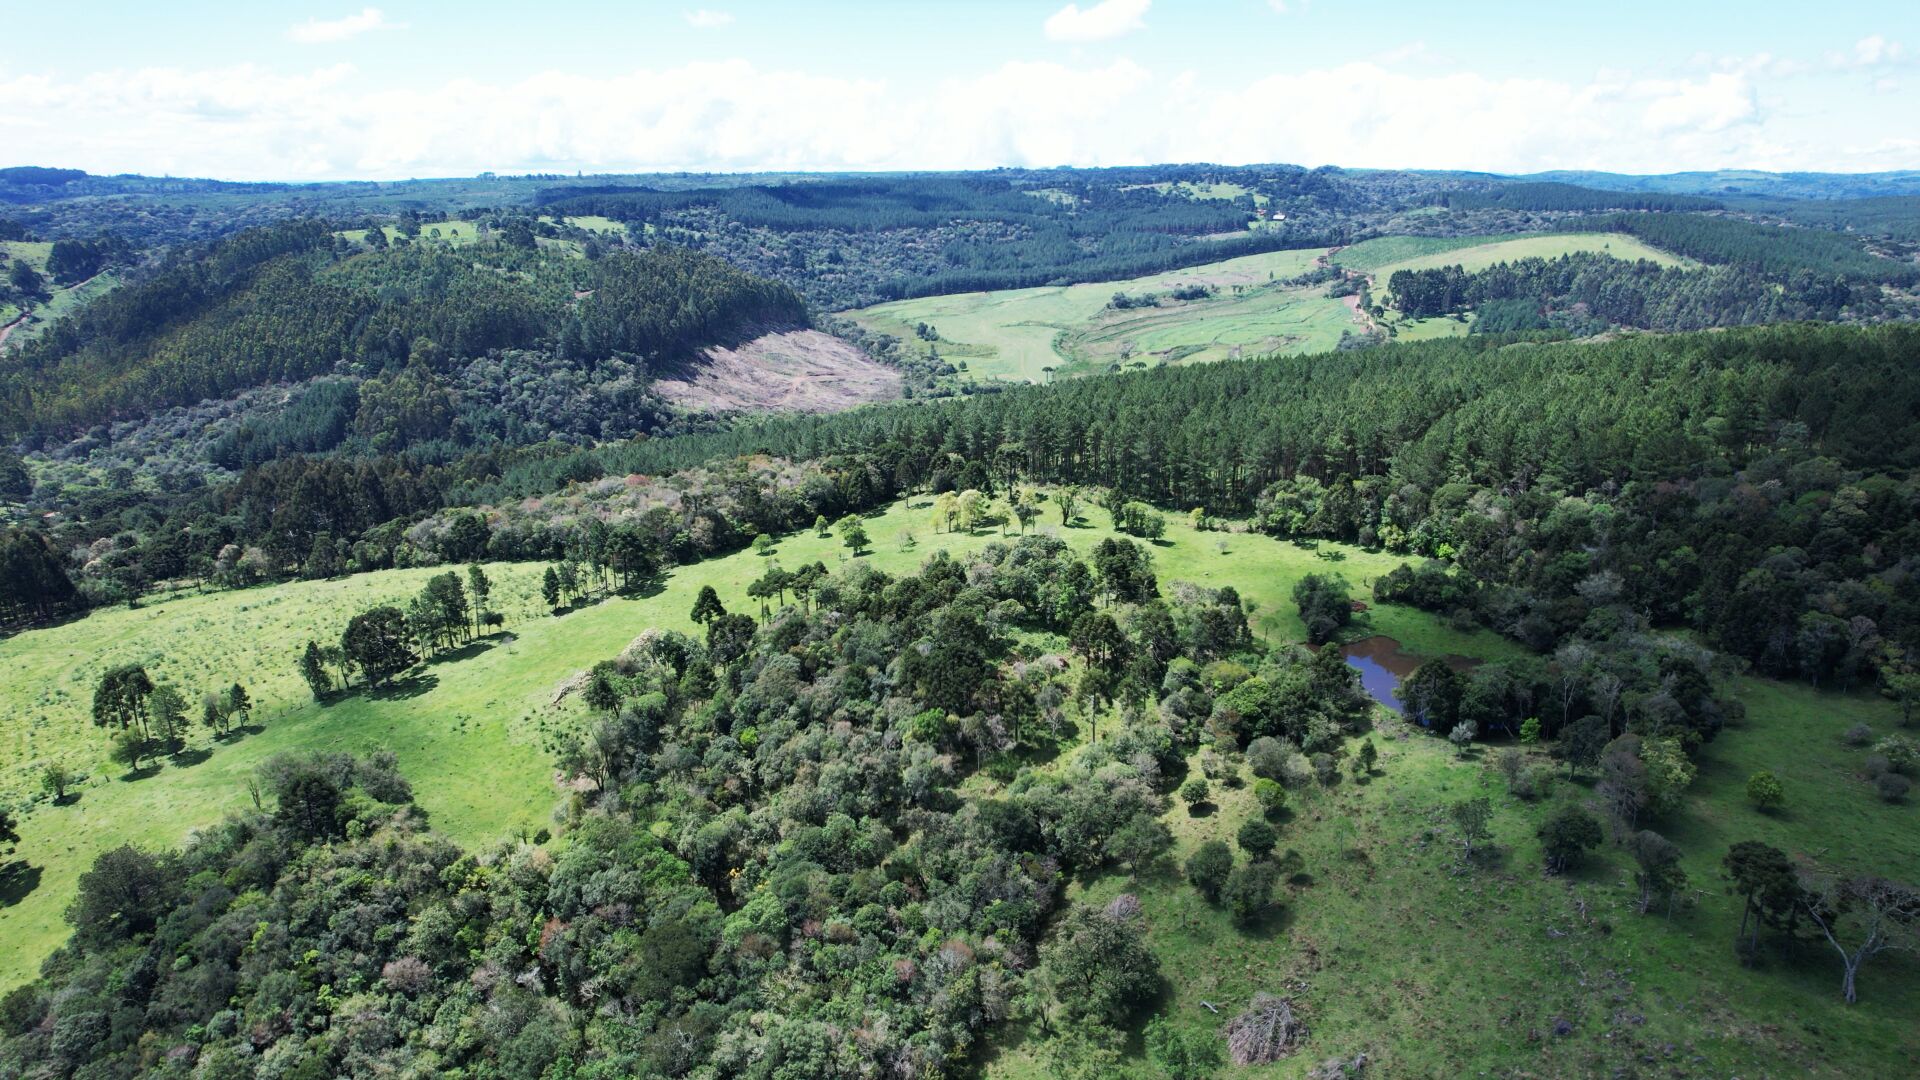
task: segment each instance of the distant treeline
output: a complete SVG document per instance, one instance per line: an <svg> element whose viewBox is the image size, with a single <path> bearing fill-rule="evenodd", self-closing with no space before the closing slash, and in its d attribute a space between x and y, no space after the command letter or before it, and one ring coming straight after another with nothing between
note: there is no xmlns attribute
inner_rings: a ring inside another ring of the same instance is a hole
<svg viewBox="0 0 1920 1080"><path fill-rule="evenodd" d="M935 227L966 219L1024 223L1035 228L1057 223L1075 235L1101 237L1115 231L1197 234L1244 229L1248 215L1228 204L1171 198L1149 189L1100 188L1100 204L1062 213L1059 205L996 179L904 179L866 182L818 182L666 192L636 189L575 197L562 189L548 206L566 214L597 214L630 222L657 221L663 213L698 205L715 207L742 224L786 231L829 229L853 231Z"/></svg>
<svg viewBox="0 0 1920 1080"><path fill-rule="evenodd" d="M1873 255L1855 240L1824 230L1763 225L1732 218L1686 214L1619 214L1573 219L1565 224L1568 229L1628 233L1664 250L1716 265L1728 265L1782 278L1799 271L1842 276L1851 281L1910 286L1920 281L1920 267Z"/></svg>
<svg viewBox="0 0 1920 1080"><path fill-rule="evenodd" d="M1438 204L1456 209L1506 209L1547 212L1552 211L1589 212L1612 210L1659 212L1692 212L1720 209L1722 204L1716 200L1700 196L1651 192L1605 191L1556 182L1514 183L1484 191L1448 191L1440 195Z"/></svg>
<svg viewBox="0 0 1920 1080"><path fill-rule="evenodd" d="M1416 319L1478 309L1486 319L1489 306L1524 301L1540 316L1535 322L1503 320L1498 330L1549 326L1551 314L1569 313L1584 324L1571 329L1598 330L1610 325L1659 330L1691 330L1801 320L1835 321L1844 315L1878 315L1883 305L1880 287L1869 283L1854 283L1838 275L1797 271L1782 282L1741 267L1678 268L1661 266L1646 260L1627 262L1602 253L1580 252L1553 258L1525 258L1468 273L1460 265L1395 272L1388 281L1395 308Z"/></svg>
<svg viewBox="0 0 1920 1080"><path fill-rule="evenodd" d="M1758 199L1742 201L1738 208L1780 217L1800 225L1838 231L1885 237L1908 243L1920 243L1920 196L1885 196L1868 198L1833 200L1788 200Z"/></svg>
<svg viewBox="0 0 1920 1080"><path fill-rule="evenodd" d="M824 307L839 307L944 293L1119 279L1254 253L1341 242L1346 236L1313 226L1249 232L1252 201L1196 201L1145 187L1117 184L1103 174L1064 173L1043 189L1026 173L1025 187L997 176L933 177L664 191L607 188L585 196L564 188L546 193L546 207L555 214L604 216L625 222L637 236L650 226L671 239L715 252L795 285ZM724 234L731 226L760 231L786 252L782 259L760 265L762 243L735 244Z"/></svg>

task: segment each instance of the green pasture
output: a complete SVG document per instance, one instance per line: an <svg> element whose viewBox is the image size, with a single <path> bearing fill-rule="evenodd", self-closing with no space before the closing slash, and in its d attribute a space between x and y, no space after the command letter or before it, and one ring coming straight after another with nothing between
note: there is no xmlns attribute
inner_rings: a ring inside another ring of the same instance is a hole
<svg viewBox="0 0 1920 1080"><path fill-rule="evenodd" d="M1338 342L1341 330L1355 326L1343 304L1324 295L1324 288L1286 289L1275 282L1307 272L1323 252L1315 248L1248 256L1124 281L946 295L887 303L850 313L864 327L899 337L907 347L961 363L973 377L1043 382L1049 376L1103 371L1112 364L1196 361L1275 352L1300 353L1328 350ZM1116 292L1138 297L1192 284L1213 285L1217 295L1203 301L1165 301L1158 307L1113 310L1107 306ZM934 326L941 340L923 341L913 332L921 322Z"/></svg>

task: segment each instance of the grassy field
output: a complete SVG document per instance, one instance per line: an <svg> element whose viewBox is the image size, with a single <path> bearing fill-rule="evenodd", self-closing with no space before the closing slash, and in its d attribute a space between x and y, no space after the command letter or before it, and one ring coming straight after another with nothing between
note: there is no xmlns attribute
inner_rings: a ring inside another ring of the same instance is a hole
<svg viewBox="0 0 1920 1080"><path fill-rule="evenodd" d="M476 223L464 221L443 221L421 224L418 238L423 241L436 241L456 246L473 243L478 237ZM368 230L362 229L341 230L336 234L354 243L363 243ZM383 229L390 242L402 235L398 225L386 225Z"/></svg>
<svg viewBox="0 0 1920 1080"><path fill-rule="evenodd" d="M624 234L627 230L624 223L607 217L590 215L564 218L566 224L599 233L614 234Z"/></svg>
<svg viewBox="0 0 1920 1080"><path fill-rule="evenodd" d="M47 277L47 284L52 293L47 300L32 307L29 318L7 335L6 342L9 347L16 347L31 339L40 329L116 286L119 280L112 272L105 272L66 288L59 288ZM45 278L47 261L52 247L52 242L0 241L0 250L4 250L9 258L26 262ZM11 303L0 303L0 326L10 323L20 316L22 309Z"/></svg>
<svg viewBox="0 0 1920 1080"><path fill-rule="evenodd" d="M47 262L52 246L51 242L41 241L0 241L0 251L4 251L10 260L23 260L33 267L36 272L45 275Z"/></svg>
<svg viewBox="0 0 1920 1080"><path fill-rule="evenodd" d="M1071 375L1105 371L1109 365L1216 360L1246 354L1319 352L1337 346L1342 330L1356 328L1347 309L1320 287L1293 290L1272 283L1307 271L1321 252L1314 248L1249 256L1126 281L947 295L888 303L850 313L863 326L899 337L908 347L964 363L973 377L1042 382L1050 374ZM1116 311L1106 306L1116 292L1137 296L1193 284L1209 284L1218 290L1211 299ZM933 324L941 340L929 342L914 336L919 323Z"/></svg>
<svg viewBox="0 0 1920 1080"><path fill-rule="evenodd" d="M77 799L59 807L38 799L25 819L19 856L33 868L35 888L0 913L0 989L23 980L67 933L60 918L78 875L99 851L126 842L167 846L245 803L244 778L274 753L305 748L393 749L436 827L463 843L480 844L544 824L557 797L540 733L569 715L550 707L554 687L576 672L613 655L647 626L693 630L688 614L700 586L712 584L732 608L754 611L744 589L761 571L762 557L744 552L676 570L655 597L610 599L556 618L546 615L536 599L538 564L495 565L496 599L512 636L450 655L406 692L372 697L357 693L322 707L311 702L294 666L295 653L309 637L331 637L355 611L416 593L433 570L388 571L340 580L183 597L135 610L118 609L0 641L0 728L5 740L4 800L16 801L30 792L36 763L56 757L90 774ZM145 662L157 680L175 682L196 702L199 691L242 680L256 698L258 731L133 780L102 761L106 741L88 718L92 688L102 670L126 662ZM1177 519L1156 554L1161 581L1233 582L1255 606L1251 620L1268 635L1296 640L1303 632L1287 595L1298 576L1331 567L1361 585L1399 560L1323 544L1339 561L1258 535L1195 531ZM876 548L864 558L890 572L910 572L935 550L972 551L1001 538L998 533L936 534L927 503L899 503L868 523ZM1484 654L1511 647L1489 634L1457 634L1416 611L1376 611L1369 631L1394 635L1415 651ZM805 533L783 539L773 557L790 567L819 559L836 566L847 554L837 541ZM1091 524L1062 532L1076 548L1089 548L1111 531Z"/></svg>
<svg viewBox="0 0 1920 1080"><path fill-rule="evenodd" d="M1631 858L1609 843L1574 874L1542 877L1533 830L1553 805L1592 801L1591 780L1564 782L1543 805L1509 796L1488 752L1465 757L1385 716L1374 736L1382 757L1372 779L1293 793L1280 825L1281 851L1290 853L1280 910L1247 932L1181 882L1175 867L1207 839L1228 841L1257 808L1249 786L1216 789L1213 808L1198 816L1179 804L1164 817L1177 839L1173 857L1161 871L1133 879L1116 873L1072 888L1074 898L1101 904L1126 891L1140 897L1165 982L1149 1013L1210 1036L1258 991L1287 995L1310 1028L1310 1039L1293 1058L1243 1074L1297 1078L1328 1058L1368 1055L1367 1076L1892 1076L1920 1051L1920 961L1884 955L1864 972L1859 1006L1841 1003L1838 964L1824 943L1757 969L1741 968L1732 950L1741 908L1724 890L1718 860L1734 841L1756 839L1839 868L1869 868L1911 880L1920 873L1920 835L1913 807L1882 804L1858 775L1863 751L1844 749L1839 734L1856 721L1890 728L1893 710L1881 701L1756 680L1741 682L1749 719L1707 747L1684 810L1651 825L1683 848L1692 904L1671 918L1636 913ZM1497 859L1462 873L1448 844L1444 806L1483 793L1494 802ZM1016 1030L985 1063L989 1080L1039 1080L1052 1072L1032 1033ZM1745 802L1745 778L1762 766L1774 770L1790 792L1787 810L1763 815Z"/></svg>
<svg viewBox="0 0 1920 1080"><path fill-rule="evenodd" d="M1136 185L1122 190L1149 189L1180 196L1196 201L1228 201L1249 196L1253 197L1257 205L1265 206L1268 198L1241 185L1232 183L1198 183L1165 181L1148 185Z"/></svg>

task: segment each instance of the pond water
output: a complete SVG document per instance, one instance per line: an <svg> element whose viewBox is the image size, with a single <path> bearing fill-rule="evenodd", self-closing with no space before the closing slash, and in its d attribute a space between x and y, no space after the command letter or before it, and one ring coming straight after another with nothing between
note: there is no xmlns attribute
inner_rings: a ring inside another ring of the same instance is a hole
<svg viewBox="0 0 1920 1080"><path fill-rule="evenodd" d="M1375 635L1346 644L1339 649L1346 662L1360 673L1363 688L1370 697L1396 713L1404 713L1404 705L1394 693L1402 681L1429 658L1403 651L1398 640L1384 635ZM1444 661L1458 670L1466 670L1479 662L1472 658L1449 654Z"/></svg>

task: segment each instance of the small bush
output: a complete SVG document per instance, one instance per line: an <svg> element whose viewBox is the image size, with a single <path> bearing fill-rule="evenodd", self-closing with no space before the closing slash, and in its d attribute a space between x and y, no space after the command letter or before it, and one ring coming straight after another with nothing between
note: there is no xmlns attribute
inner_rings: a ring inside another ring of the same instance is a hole
<svg viewBox="0 0 1920 1080"><path fill-rule="evenodd" d="M1920 770L1920 742L1908 736L1896 734L1881 739L1874 747L1875 753L1888 761L1894 771L1910 775Z"/></svg>
<svg viewBox="0 0 1920 1080"><path fill-rule="evenodd" d="M1284 787L1276 781L1265 778L1260 778L1254 782L1254 794L1264 813L1270 817L1278 814L1286 807L1286 792Z"/></svg>
<svg viewBox="0 0 1920 1080"><path fill-rule="evenodd" d="M1251 858L1261 859L1271 855L1277 843L1278 835L1271 825L1259 818L1251 818L1239 828L1236 838L1240 847L1248 853Z"/></svg>
<svg viewBox="0 0 1920 1080"><path fill-rule="evenodd" d="M1888 772L1882 774L1876 782L1876 788L1880 797L1888 802L1900 802L1905 798L1911 787L1911 781L1906 777L1897 773Z"/></svg>
<svg viewBox="0 0 1920 1080"><path fill-rule="evenodd" d="M1874 733L1872 727L1864 722L1849 727L1843 734L1842 739L1846 745L1856 748L1863 747L1872 742Z"/></svg>
<svg viewBox="0 0 1920 1080"><path fill-rule="evenodd" d="M1178 793L1180 799L1190 808L1198 806L1207 802L1211 792L1210 786L1206 780L1200 777L1193 777L1184 782L1180 787Z"/></svg>
<svg viewBox="0 0 1920 1080"><path fill-rule="evenodd" d="M1771 771L1762 769L1752 774L1746 784L1746 793L1749 800L1761 811L1773 811L1784 805L1785 799L1785 791L1779 780Z"/></svg>

